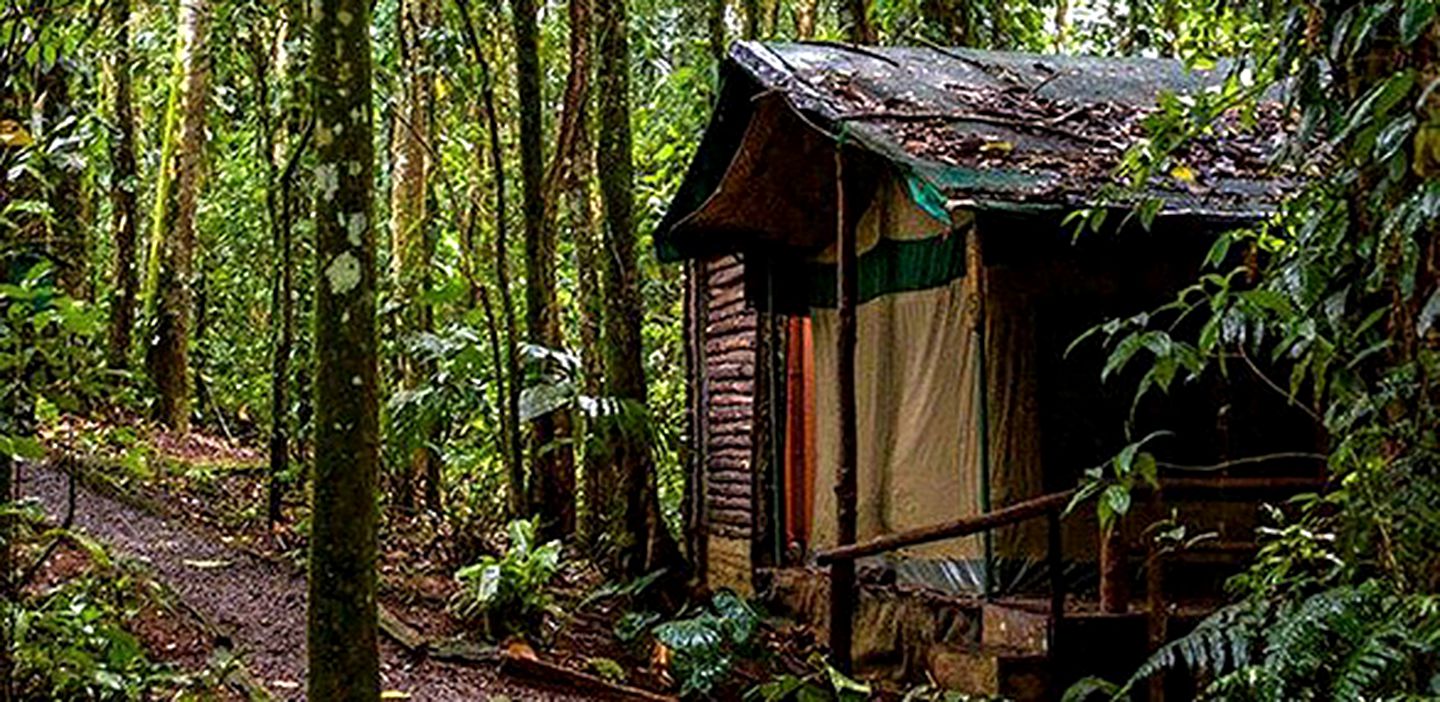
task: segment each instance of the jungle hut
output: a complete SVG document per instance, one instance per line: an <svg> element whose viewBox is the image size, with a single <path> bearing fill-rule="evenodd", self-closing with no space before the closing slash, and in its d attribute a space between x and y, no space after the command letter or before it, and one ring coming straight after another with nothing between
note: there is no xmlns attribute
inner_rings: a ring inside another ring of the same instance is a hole
<svg viewBox="0 0 1440 702"><path fill-rule="evenodd" d="M659 257L687 265L687 328L694 437L689 522L693 549L711 586L781 591L828 629L836 660L915 656L894 610L855 614L855 562L864 580L983 604L1051 585L1053 607L1041 629L1054 630L1066 590L1110 596L1106 608L1123 611L1134 528L1099 540L1092 515L1057 519L1081 473L1152 429L1172 432L1151 447L1167 466L1222 466L1235 456L1303 452L1318 440L1308 418L1266 387L1238 376L1187 383L1164 400L1132 404L1135 377L1100 381L1104 352L1097 344L1066 350L1090 326L1160 305L1197 278L1202 261L1220 234L1270 216L1285 187L1267 161L1286 125L1279 105L1227 120L1172 159L1175 166L1136 191L1116 179L1116 168L1163 103L1173 109L1225 80L1226 70L1192 71L1169 60L1065 57L952 49L741 42L722 66L721 91L691 167L654 237ZM1255 526L1253 486L1306 485L1324 466L1298 461L1257 481L1224 470L1208 473L1192 499L1146 503L1155 516L1173 509L1227 543L1246 541ZM983 607L963 612L917 637L929 641L978 639ZM1098 219L1108 212L1097 232L1076 235L1075 216ZM855 617L873 640L850 642Z"/></svg>

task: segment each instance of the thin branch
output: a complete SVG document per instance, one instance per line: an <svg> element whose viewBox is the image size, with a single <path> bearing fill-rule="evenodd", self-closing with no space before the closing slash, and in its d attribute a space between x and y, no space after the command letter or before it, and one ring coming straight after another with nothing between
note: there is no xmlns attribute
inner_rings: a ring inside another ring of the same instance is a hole
<svg viewBox="0 0 1440 702"><path fill-rule="evenodd" d="M1025 121L972 113L965 113L930 111L920 112L864 111L840 115L836 121L887 121L910 122L940 121L951 122L970 122L1005 127L1021 131L1034 131L1100 146L1109 145L1106 141L1086 135L1057 127L1049 121ZM1065 113L1061 117L1068 118L1072 113Z"/></svg>
<svg viewBox="0 0 1440 702"><path fill-rule="evenodd" d="M1296 399L1291 393L1287 392L1261 370L1253 361L1245 351L1243 344L1237 344L1239 355L1254 374L1271 389L1285 397L1288 403L1304 412L1318 423L1323 423L1323 419L1313 410Z"/></svg>
<svg viewBox="0 0 1440 702"><path fill-rule="evenodd" d="M1280 460L1305 460L1328 461L1328 455L1312 452L1278 452L1268 454L1239 458L1208 465L1186 465L1157 461L1156 465L1161 468L1189 472L1217 472L1241 466Z"/></svg>
<svg viewBox="0 0 1440 702"><path fill-rule="evenodd" d="M834 48L866 56L898 68L900 65L897 61L875 51L853 44L838 41L810 39L796 42L803 45L810 45Z"/></svg>

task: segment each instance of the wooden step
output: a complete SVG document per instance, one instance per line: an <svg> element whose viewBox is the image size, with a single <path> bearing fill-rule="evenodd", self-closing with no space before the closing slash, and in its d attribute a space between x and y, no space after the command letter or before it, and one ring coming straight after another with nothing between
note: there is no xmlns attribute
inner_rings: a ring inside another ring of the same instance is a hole
<svg viewBox="0 0 1440 702"><path fill-rule="evenodd" d="M940 688L968 694L1002 698L1016 702L1038 702L1049 698L1049 661L1046 655L1005 647L985 646L972 650L941 646L930 649L927 663L930 676Z"/></svg>
<svg viewBox="0 0 1440 702"><path fill-rule="evenodd" d="M985 646L1023 651L1040 655L1049 654L1049 641L1050 617L1048 612L997 603L985 603L982 609L981 644Z"/></svg>

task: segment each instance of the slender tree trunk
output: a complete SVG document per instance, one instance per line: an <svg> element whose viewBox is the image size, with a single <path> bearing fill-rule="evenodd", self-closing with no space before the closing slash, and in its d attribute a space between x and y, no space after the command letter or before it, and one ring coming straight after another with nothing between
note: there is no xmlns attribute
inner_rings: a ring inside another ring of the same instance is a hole
<svg viewBox="0 0 1440 702"><path fill-rule="evenodd" d="M819 0L798 0L795 11L796 25L796 34L798 39L807 40L814 37L820 6Z"/></svg>
<svg viewBox="0 0 1440 702"><path fill-rule="evenodd" d="M131 330L135 321L135 306L138 284L138 273L136 269L137 217L136 187L138 183L134 139L135 124L132 102L129 32L130 0L110 0L109 7L112 30L116 33L112 67L114 83L113 106L115 125L111 146L112 173L111 178L112 220L111 226L115 249L115 285L111 303L108 342L108 363L113 369L126 368L132 341Z"/></svg>
<svg viewBox="0 0 1440 702"><path fill-rule="evenodd" d="M594 175L592 142L590 134L588 85L591 72L592 5L588 0L572 0L570 6L571 42L571 66L566 95L566 119L575 123L568 140L562 128L561 148L565 150L568 166L569 211L578 284L579 324L580 385L582 392L593 397L603 393L604 375L600 344L600 334L604 304L600 281L601 260L591 182ZM602 470L603 451L597 449L594 417L586 421L586 440L581 471L589 500L593 500L595 487L593 477Z"/></svg>
<svg viewBox="0 0 1440 702"><path fill-rule="evenodd" d="M373 139L369 3L362 0L318 0L314 6L311 54L316 143L315 212L317 282L315 336L317 362L315 448L308 612L309 700L368 701L379 699L376 592L377 538L376 492L379 464L379 451L374 234L371 215L373 180Z"/></svg>
<svg viewBox="0 0 1440 702"><path fill-rule="evenodd" d="M276 260L272 297L273 342L271 376L271 435L269 445L269 482L267 494L267 517L272 526L283 520L283 493L282 476L288 471L290 439L290 367L294 344L294 249L293 232L296 219L304 213L295 186L296 170L310 133L303 128L303 60L289 51L287 41L302 24L302 9L294 2L286 2L281 36L277 40L276 72L288 85L290 99L283 106L282 128L286 137L269 145L265 155L270 165L270 187L267 192L267 203L272 215L272 234L274 255ZM273 127L266 126L266 134L273 134Z"/></svg>
<svg viewBox="0 0 1440 702"><path fill-rule="evenodd" d="M753 40L759 38L761 34L762 14L761 0L742 0L743 35L746 40Z"/></svg>
<svg viewBox="0 0 1440 702"><path fill-rule="evenodd" d="M725 20L725 14L728 0L709 0L707 16L707 29L709 48L718 70L719 65L724 61L727 50L727 43Z"/></svg>
<svg viewBox="0 0 1440 702"><path fill-rule="evenodd" d="M544 215L541 225L552 248L551 266L557 226L557 206L563 193L580 187L589 175L587 146L589 129L587 104L589 99L591 38L591 0L569 0L570 56L571 62L563 98L563 107L553 159L546 174L542 200ZM537 501L548 537L566 537L574 533L576 514L574 455L573 446L556 444L564 452L556 458L552 471L548 473L536 469ZM556 412L557 441L574 434L570 415ZM558 314L552 313L556 341L559 346ZM589 225L582 222L576 227L576 231ZM581 234L577 234L576 246L580 245Z"/></svg>
<svg viewBox="0 0 1440 702"><path fill-rule="evenodd" d="M874 44L877 40L876 34L869 15L869 0L848 0L848 5L850 16L850 40L856 44Z"/></svg>
<svg viewBox="0 0 1440 702"><path fill-rule="evenodd" d="M553 349L563 348L555 296L555 231L545 223L540 77L541 73L535 0L511 0L515 32L520 123L520 143L526 242L526 316L527 336L532 344ZM547 538L565 535L573 529L573 453L569 444L569 416L566 410L558 410L533 419L531 426L531 505L540 520L540 533Z"/></svg>
<svg viewBox="0 0 1440 702"><path fill-rule="evenodd" d="M503 144L494 97L493 74L473 22L468 0L456 0L467 42L481 73L481 104L488 136L488 148L493 170L495 213L494 269L500 304L499 312L504 326L506 352L504 356L501 392L503 399L499 413L501 420L501 442L509 484L508 501L509 515L512 519L524 516L527 511L527 494L519 428L519 393L520 373L517 343L518 337L510 285L508 257L509 248L505 166L503 156ZM488 308L488 300L482 296L482 301Z"/></svg>
<svg viewBox="0 0 1440 702"><path fill-rule="evenodd" d="M0 702L11 702L13 697L14 665L12 656L13 624L15 617L6 615L0 618ZM13 563L12 558L13 546L11 532L11 517L7 514L0 514L0 596L6 603L15 601L12 582ZM13 461L7 452L0 456L0 507L10 508L13 496ZM9 409L0 406L0 411Z"/></svg>
<svg viewBox="0 0 1440 702"><path fill-rule="evenodd" d="M643 413L647 397L640 334L644 312L639 293L636 261L633 204L633 171L629 92L629 57L625 0L601 2L597 18L599 68L597 85L599 128L597 163L606 220L603 255L604 287L608 305L603 324L607 395L629 404L631 409ZM679 554L660 513L654 465L644 433L634 430L622 416L607 420L610 476L593 475L586 491L591 500L588 516L593 525L587 530L596 546L606 545L610 552L595 551L614 573L632 576L678 562Z"/></svg>
<svg viewBox="0 0 1440 702"><path fill-rule="evenodd" d="M422 294L429 266L427 193L431 166L428 146L433 97L433 84L423 44L425 36L434 22L435 8L432 0L405 0L397 17L401 68L402 94L394 136L391 199L392 274L402 307L397 319L400 336L404 337L429 331L431 311ZM424 481L426 485L427 507L439 511L440 486L430 479L433 456L423 442L413 450L398 482L396 499L404 509L414 508L414 487ZM399 363L402 387L412 389L421 384L424 368L402 353Z"/></svg>
<svg viewBox="0 0 1440 702"><path fill-rule="evenodd" d="M181 0L178 24L180 36L178 56L179 79L172 94L165 136L152 237L159 254L158 274L153 292L157 299L154 338L147 355L149 373L158 393L158 419L181 434L189 430L190 406L189 340L193 311L193 266L196 242L195 226L205 134L205 107L207 97L206 32L208 9L207 0Z"/></svg>
<svg viewBox="0 0 1440 702"><path fill-rule="evenodd" d="M1008 11L1005 0L993 0L991 15L991 34L989 40L989 49L1003 49L1006 44L1006 29L1008 25L1006 15Z"/></svg>
<svg viewBox="0 0 1440 702"><path fill-rule="evenodd" d="M1055 49L1058 53L1064 51L1068 40L1069 24L1069 0L1057 0L1055 12L1055 23L1056 27L1055 36Z"/></svg>

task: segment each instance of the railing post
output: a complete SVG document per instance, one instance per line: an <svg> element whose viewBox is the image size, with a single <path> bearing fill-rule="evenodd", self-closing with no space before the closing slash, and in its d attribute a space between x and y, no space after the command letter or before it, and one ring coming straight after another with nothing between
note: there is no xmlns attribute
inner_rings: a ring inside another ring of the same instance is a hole
<svg viewBox="0 0 1440 702"><path fill-rule="evenodd" d="M1166 599L1164 593L1164 567L1165 554L1155 535L1149 535L1146 544L1146 592L1148 652L1153 653L1165 644L1168 633L1168 622ZM1165 674L1160 672L1150 676L1148 702L1163 702L1165 695Z"/></svg>
<svg viewBox="0 0 1440 702"><path fill-rule="evenodd" d="M1107 530L1102 527L1100 531L1100 610L1105 613L1124 613L1128 611L1128 585L1126 581L1124 543L1117 524Z"/></svg>
<svg viewBox="0 0 1440 702"><path fill-rule="evenodd" d="M834 489L837 513L837 546L853 544L857 537L857 433L855 380L857 273L856 232L847 222L842 143L836 147L835 158L838 263L837 270L837 384L840 452ZM832 564L830 576L830 653L833 665L843 673L851 673L851 653L855 592L855 563L853 559L841 559Z"/></svg>
<svg viewBox="0 0 1440 702"><path fill-rule="evenodd" d="M1051 596L1050 603L1050 622L1049 639L1047 648L1053 657L1058 660L1057 645L1063 621L1066 595L1063 564L1061 512L1053 509L1047 513L1047 567L1049 574Z"/></svg>

